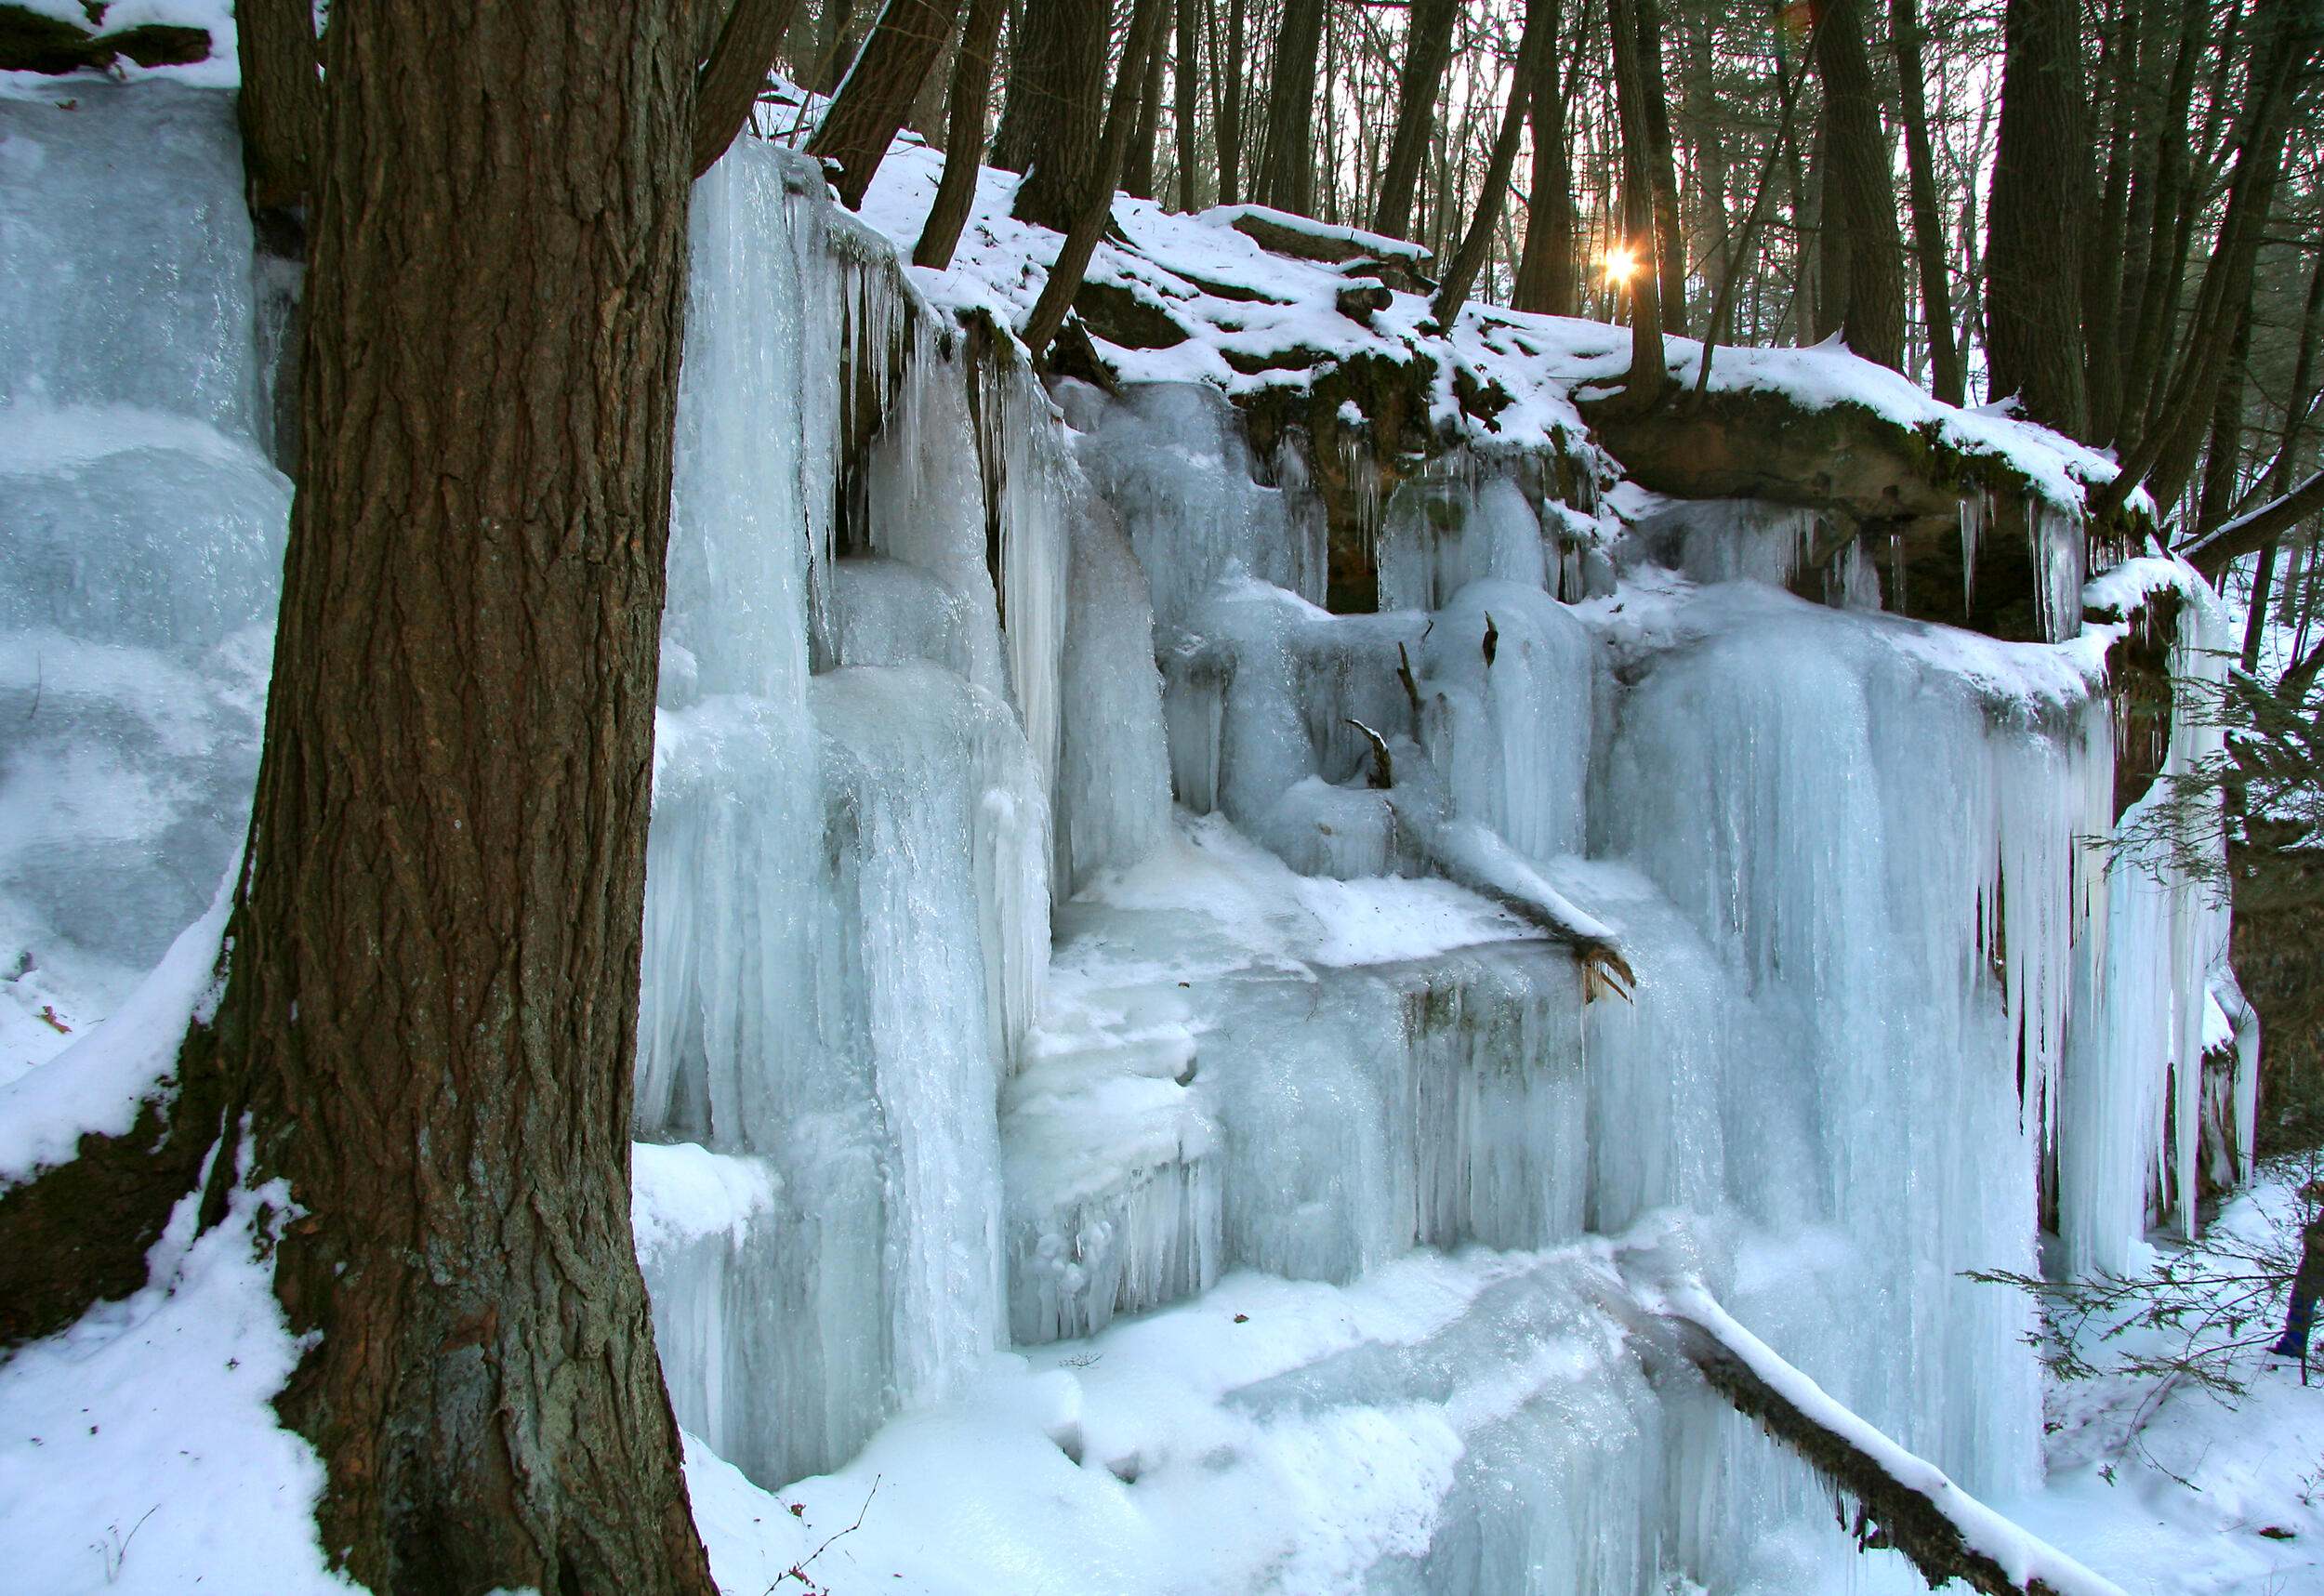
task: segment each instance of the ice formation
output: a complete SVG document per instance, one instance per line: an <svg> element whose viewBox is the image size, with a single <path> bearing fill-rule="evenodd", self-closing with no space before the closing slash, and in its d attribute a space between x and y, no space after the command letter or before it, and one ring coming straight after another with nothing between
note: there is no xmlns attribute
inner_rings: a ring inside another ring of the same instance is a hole
<svg viewBox="0 0 2324 1596"><path fill-rule="evenodd" d="M720 1499L850 1466L890 1471L929 1531L997 1522L1020 1482L1043 1503L1009 1554L1031 1589L1654 1592L1806 1589L1857 1566L1816 1480L1687 1380L1653 1378L1606 1308L1643 1251L1859 1416L1980 1495L2019 1492L2036 1472L2040 1410L2024 1302L1961 1272L2030 1269L2045 1196L2077 1268L2122 1262L2152 1217L2190 1214L2206 1122L2250 1129L2249 1053L2208 1100L2203 1062L2234 1049L2221 914L2180 871L2107 870L2115 762L2102 627L2053 644L2008 644L1880 612L1877 561L1804 512L1567 490L1521 449L1453 450L1356 510L1379 560L1379 613L1327 613L1327 511L1297 432L1261 456L1209 381L1042 388L1010 345L832 203L810 163L746 138L696 188L648 858L633 1214L674 1407ZM0 715L13 729L0 771L0 936L102 1010L209 902L246 812L286 484L267 462L248 250L224 106L180 89L93 86L69 133L0 100L0 165L26 174L149 144L196 168L128 163L155 203L79 211L24 181L0 186L0 248L58 284L53 317L0 329ZM2080 526L2031 504L2049 631L2073 634L2082 600ZM1038 1436L992 1474L934 1468L958 1433L1008 1448L1030 1412ZM2199 671L2216 618L2188 576L2181 664ZM1811 565L1839 572L1823 606L1778 590ZM1546 386L1524 402L1543 438L1574 415ZM2179 716L2171 769L2206 756L2200 716ZM1728 381L1772 381L1784 363L1721 353ZM1962 506L1964 552L1992 532L1980 498Z"/></svg>

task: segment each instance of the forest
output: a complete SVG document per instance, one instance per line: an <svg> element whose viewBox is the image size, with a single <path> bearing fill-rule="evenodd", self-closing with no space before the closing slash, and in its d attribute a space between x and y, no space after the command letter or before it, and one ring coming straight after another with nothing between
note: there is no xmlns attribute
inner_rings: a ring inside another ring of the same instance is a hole
<svg viewBox="0 0 2324 1596"><path fill-rule="evenodd" d="M2324 1579L2324 1400L2306 1351L2324 1264L2324 0L8 0L0 18L0 1570L29 1591L1391 1593L1696 1596L1969 1588L1999 1596L2288 1590Z"/></svg>

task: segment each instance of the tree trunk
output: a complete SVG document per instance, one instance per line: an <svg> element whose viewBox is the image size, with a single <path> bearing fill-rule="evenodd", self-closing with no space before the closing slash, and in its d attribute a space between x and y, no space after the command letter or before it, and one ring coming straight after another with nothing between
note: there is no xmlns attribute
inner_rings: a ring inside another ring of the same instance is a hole
<svg viewBox="0 0 2324 1596"><path fill-rule="evenodd" d="M1573 73L1561 74L1554 41L1538 57L1538 77L1528 101L1533 144L1532 181L1523 254L1511 299L1513 309L1560 315L1575 315L1577 274L1576 221L1567 118ZM1578 19L1577 44L1587 18Z"/></svg>
<svg viewBox="0 0 2324 1596"><path fill-rule="evenodd" d="M2122 363L2122 386L2115 426L2104 441L2118 443L2143 431L2155 396L2162 388L2169 325L2175 317L2187 230L2193 208L2187 202L2187 125L2197 68L2203 46L2202 30L2208 16L2207 0L2182 0L2178 33L2165 100L2146 124L2151 162L2135 178L2129 212L2144 225L2132 238L2146 237L2146 248L2136 257L2139 295L2126 297L2123 320L2130 329L2130 345Z"/></svg>
<svg viewBox="0 0 2324 1596"><path fill-rule="evenodd" d="M1372 218L1373 231L1397 239L1409 235L1415 191L1430 145L1436 100L1451 54L1452 39L1462 0L1413 0L1409 12L1403 70L1399 79L1397 109Z"/></svg>
<svg viewBox="0 0 2324 1596"><path fill-rule="evenodd" d="M825 0L820 12L817 44L819 57L809 86L821 94L830 95L837 90L855 55L854 0Z"/></svg>
<svg viewBox="0 0 2324 1596"><path fill-rule="evenodd" d="M236 108L243 138L249 204L254 213L282 209L295 204L309 189L312 153L321 134L322 100L311 0L239 0L237 48L242 82Z"/></svg>
<svg viewBox="0 0 2324 1596"><path fill-rule="evenodd" d="M1946 236L1938 203L1925 99L1924 78L1916 0L1892 0L1892 42L1898 67L1915 251L1935 397L1955 406L1965 402L1965 372L1953 322Z"/></svg>
<svg viewBox="0 0 2324 1596"><path fill-rule="evenodd" d="M2093 439L2112 437L2119 406L2119 382L2122 331L2119 321L2128 192L2130 99L2137 45L2137 0L2114 0L2117 9L2099 73L2106 133L2105 179L2085 247L2081 287L2088 430Z"/></svg>
<svg viewBox="0 0 2324 1596"><path fill-rule="evenodd" d="M1484 264L1506 198L1517 152L1524 131L1530 91L1540 75L1540 59L1552 54L1560 0L1528 0L1517 58L1512 72L1502 118L1467 231L1446 270L1432 310L1436 323L1449 332Z"/></svg>
<svg viewBox="0 0 2324 1596"><path fill-rule="evenodd" d="M2133 487L2146 478L2159 503L2176 499L2193 468L2225 373L2235 321L2250 301L2257 256L2281 173L2298 80L2319 42L2317 21L2293 6L2259 12L2268 22L2254 39L2244 104L2236 125L2237 157L2226 200L2182 352L2146 432L2124 453L2119 474L2096 495L2093 508L2103 513L2118 508Z"/></svg>
<svg viewBox="0 0 2324 1596"><path fill-rule="evenodd" d="M1307 215L1314 209L1313 111L1318 90L1316 73L1317 58L1328 0L1284 0L1267 101L1265 129L1254 196L1261 204L1297 214Z"/></svg>
<svg viewBox="0 0 2324 1596"><path fill-rule="evenodd" d="M993 75L993 59L1006 10L1004 0L971 0L955 61L945 161L937 191L913 255L914 264L941 270L948 265L973 203L975 184L984 150L985 121Z"/></svg>
<svg viewBox="0 0 2324 1596"><path fill-rule="evenodd" d="M1684 248L1663 52L1659 0L1633 0L1639 32L1639 73L1656 226L1657 249L1650 263L1659 277L1659 301L1665 331L1684 336L1686 324L1686 287Z"/></svg>
<svg viewBox="0 0 2324 1596"><path fill-rule="evenodd" d="M733 0L707 58L697 75L692 142L692 172L698 178L722 155L744 126L771 72L783 37L798 9L798 0Z"/></svg>
<svg viewBox="0 0 2324 1596"><path fill-rule="evenodd" d="M1110 218L1116 180L1126 156L1148 57L1159 47L1159 11L1164 0L1135 0L1111 102L1093 157L1098 185L1083 212L1073 219L1021 335L1036 361L1042 359L1079 291L1083 274Z"/></svg>
<svg viewBox="0 0 2324 1596"><path fill-rule="evenodd" d="M248 864L237 891L218 1014L188 1035L173 1116L149 1109L124 1183L96 1190L114 1160L106 1147L0 1199L0 1251L11 1274L28 1267L21 1224L78 1186L101 1265L66 1284L87 1293L118 1287L118 1257L226 1128L205 1207L213 1220L245 1153L255 1182L283 1179L295 1209L272 1255L276 1286L293 1333L315 1338L276 1405L326 1466L321 1539L352 1579L392 1591L712 1591L690 1511L629 1227L628 1143L653 721L683 299L696 49L683 13L630 0L510 0L457 20L422 0L381 0L335 12L325 45L328 90L313 160L300 456Z"/></svg>
<svg viewBox="0 0 2324 1596"><path fill-rule="evenodd" d="M2087 429L2080 293L2085 203L2081 175L2089 160L2077 0L2007 0L2000 127L1995 165L1987 201L1987 319L1990 391L1995 398L2016 394L2030 417L2078 437Z"/></svg>
<svg viewBox="0 0 2324 1596"><path fill-rule="evenodd" d="M1198 209L1196 136L1197 76L1197 7L1204 0L1178 0L1174 7L1175 45L1173 66L1173 102L1174 143L1180 211L1191 214Z"/></svg>
<svg viewBox="0 0 2324 1596"><path fill-rule="evenodd" d="M2317 400L2316 372L2320 333L2324 333L2324 251L2318 251L2311 270L2299 329L2291 379L2288 391L2284 434L2265 481L2265 493L2270 498L2279 498L2288 491L2304 437L2304 424ZM2271 539L2263 548L2254 575L2242 653L2242 666L2247 672L2255 669L2264 633L2278 543Z"/></svg>
<svg viewBox="0 0 2324 1596"><path fill-rule="evenodd" d="M1863 358L1900 370L1904 360L1904 302L1901 258L1888 142L1881 128L1878 96L1870 70L1862 0L1829 0L1816 29L1816 60L1825 88L1824 191L1824 293L1818 332L1842 331L1850 349Z"/></svg>
<svg viewBox="0 0 2324 1596"><path fill-rule="evenodd" d="M1218 192L1221 204L1232 205L1241 202L1246 98L1247 0L1228 0L1224 60L1214 59L1218 81L1215 120L1218 164Z"/></svg>
<svg viewBox="0 0 2324 1596"><path fill-rule="evenodd" d="M1685 13L1688 64L1684 100L1695 147L1700 243L1697 270L1703 280L1703 302L1707 310L1723 297L1724 266L1729 249L1729 201L1731 182L1726 138L1726 118L1719 104L1715 73L1714 31L1712 19L1697 10Z"/></svg>
<svg viewBox="0 0 2324 1596"><path fill-rule="evenodd" d="M1109 0L1049 0L1017 42L1025 56L1012 73L999 143L1001 164L1027 173L1013 207L1019 218L1064 232L1094 199L1111 194L1116 177L1099 172L1098 152L1104 125L1110 18Z"/></svg>
<svg viewBox="0 0 2324 1596"><path fill-rule="evenodd" d="M276 1283L294 1333L321 1333L277 1404L330 1471L321 1530L353 1577L384 1590L711 1590L692 1521L628 1224L628 1142L653 726L686 259L693 53L669 7L629 0L507 0L452 23L427 0L378 0L333 12L302 382L303 438L249 866L233 919L231 975L211 1046L244 1113L259 1174L284 1176L302 1210L276 1249Z"/></svg>
<svg viewBox="0 0 2324 1596"><path fill-rule="evenodd" d="M2237 473L2240 459L2253 318L2248 300L2238 314L2226 362L2213 402L2194 526L2198 536L2231 518L2237 495Z"/></svg>
<svg viewBox="0 0 2324 1596"><path fill-rule="evenodd" d="M942 53L955 20L958 0L888 0L847 75L842 90L828 109L806 149L809 154L838 166L835 184L844 204L858 207L893 138L905 124L922 85Z"/></svg>
<svg viewBox="0 0 2324 1596"><path fill-rule="evenodd" d="M1655 212L1647 163L1647 142L1640 59L1641 39L1634 0L1609 0L1622 171L1621 200L1626 243L1641 263L1631 282L1631 359L1623 391L1616 402L1621 415L1642 415L1657 406L1668 385L1654 244Z"/></svg>
<svg viewBox="0 0 2324 1596"><path fill-rule="evenodd" d="M1136 198L1155 198L1155 178L1164 73L1169 52L1158 46L1165 33L1157 33L1157 46L1149 52L1139 103L1138 116L1125 165L1120 188Z"/></svg>

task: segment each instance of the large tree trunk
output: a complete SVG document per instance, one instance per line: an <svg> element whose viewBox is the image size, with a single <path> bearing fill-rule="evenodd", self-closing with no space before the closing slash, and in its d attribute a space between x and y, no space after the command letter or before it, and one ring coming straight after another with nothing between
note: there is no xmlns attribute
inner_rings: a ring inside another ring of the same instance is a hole
<svg viewBox="0 0 2324 1596"><path fill-rule="evenodd" d="M1013 208L1019 218L1063 232L1097 195L1113 191L1114 176L1100 177L1097 159L1104 123L1110 15L1109 0L1051 0L1038 9L1015 45L1021 58L1012 72L997 156L1002 165L1026 173Z"/></svg>
<svg viewBox="0 0 2324 1596"><path fill-rule="evenodd" d="M276 1250L277 1286L295 1332L321 1334L277 1405L329 1469L322 1536L356 1578L383 1589L708 1591L629 1232L627 1159L653 723L686 257L693 50L670 7L630 0L504 0L451 26L428 0L377 0L333 12L301 390L303 442L250 853L213 1045L247 1119L258 1171L284 1176L302 1210Z"/></svg>
<svg viewBox="0 0 2324 1596"><path fill-rule="evenodd" d="M836 187L844 204L858 207L895 134L903 127L922 86L943 52L954 22L958 0L888 0L846 78L841 93L829 108L807 147L810 154L838 165Z"/></svg>
<svg viewBox="0 0 2324 1596"><path fill-rule="evenodd" d="M1522 258L1512 293L1512 308L1560 315L1575 315L1578 270L1573 179L1567 122L1573 73L1560 74L1559 54L1552 42L1538 56L1536 83L1528 99L1533 147L1532 181ZM1577 19L1577 43L1587 18Z"/></svg>
<svg viewBox="0 0 2324 1596"><path fill-rule="evenodd" d="M1398 82L1397 110L1372 217L1372 230L1393 237L1405 238L1410 231L1415 191L1429 148L1437 98L1450 57L1453 33L1461 9L1461 0L1413 0L1409 12L1403 71Z"/></svg>
<svg viewBox="0 0 2324 1596"><path fill-rule="evenodd" d="M1317 59L1328 0L1284 0L1267 99L1265 128L1254 193L1258 203L1304 216L1314 210L1314 160L1313 147L1313 111L1318 92L1316 75Z"/></svg>
<svg viewBox="0 0 2324 1596"><path fill-rule="evenodd" d="M1133 128L1148 58L1160 47L1159 11L1166 0L1134 0L1118 73L1093 158L1097 184L1082 213L1073 218L1021 336L1036 361L1042 360L1078 293L1087 266L1111 216L1116 178L1123 166Z"/></svg>
<svg viewBox="0 0 2324 1596"><path fill-rule="evenodd" d="M1819 335L1841 330L1854 353L1892 368L1902 369L1904 347L1904 304L1901 257L1888 143L1881 128L1878 96L1870 70L1862 0L1829 0L1816 29L1816 59L1825 90L1823 291L1816 325Z"/></svg>
<svg viewBox="0 0 2324 1596"><path fill-rule="evenodd" d="M297 203L309 188L310 160L321 133L322 96L310 0L239 0L237 48L242 82L236 108L244 144L249 202L254 213L275 210Z"/></svg>
<svg viewBox="0 0 2324 1596"><path fill-rule="evenodd" d="M1668 384L1657 281L1654 202L1647 168L1648 134L1645 126L1640 32L1634 0L1609 0L1622 175L1620 197L1624 239L1639 264L1628 285L1631 298L1631 359L1623 391L1615 402L1616 413L1627 416L1643 415L1659 404Z"/></svg>
<svg viewBox="0 0 2324 1596"><path fill-rule="evenodd" d="M214 1219L244 1154L255 1181L284 1180L295 1210L272 1255L276 1286L294 1333L315 1338L276 1405L326 1466L321 1541L354 1580L392 1592L712 1590L691 1516L629 1227L628 1141L653 719L683 302L696 43L687 9L630 0L509 0L452 20L427 0L335 8L311 178L299 462L251 843L229 931L226 987L214 1021L189 1035L173 1115L150 1113L141 1133L9 1194L0 1205L0 1254L28 1269L20 1220L57 1217L48 1193L101 1183L124 1144L140 1156L112 1193L88 1189L87 1223L117 1225L104 1268L67 1283L87 1294L112 1287L144 1207L184 1186L223 1129L205 1208Z"/></svg>
<svg viewBox="0 0 2324 1596"><path fill-rule="evenodd" d="M2080 295L2085 201L2083 176L2089 158L2077 0L2007 0L2000 131L1988 201L1986 314L1991 396L2015 395L2032 418L2079 437L2087 426Z"/></svg>
<svg viewBox="0 0 2324 1596"><path fill-rule="evenodd" d="M1678 184L1664 60L1659 0L1634 0L1640 39L1638 66L1655 218L1656 251L1650 263L1657 274L1663 326L1667 332L1684 335L1686 324L1686 284L1684 233L1680 218Z"/></svg>
<svg viewBox="0 0 2324 1596"><path fill-rule="evenodd" d="M1926 107L1917 0L1892 0L1892 44L1898 66L1914 246L1935 397L1955 406L1965 402L1965 371L1953 323L1946 236L1938 202Z"/></svg>
<svg viewBox="0 0 2324 1596"><path fill-rule="evenodd" d="M937 192L912 256L915 265L940 270L947 268L972 205L976 180L984 154L985 126L996 47L1006 11L1005 0L971 0L955 61L945 160Z"/></svg>

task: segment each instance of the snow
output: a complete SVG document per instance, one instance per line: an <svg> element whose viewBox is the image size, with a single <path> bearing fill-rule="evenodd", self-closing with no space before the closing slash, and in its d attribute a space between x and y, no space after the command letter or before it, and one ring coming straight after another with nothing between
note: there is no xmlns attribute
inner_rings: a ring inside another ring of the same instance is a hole
<svg viewBox="0 0 2324 1596"><path fill-rule="evenodd" d="M197 1195L183 1199L150 1258L151 1282L131 1298L95 1309L68 1333L19 1349L0 1371L0 1561L15 1589L68 1596L80 1592L179 1592L195 1588L271 1591L294 1596L356 1589L325 1570L313 1514L324 1471L310 1446L280 1426L271 1404L302 1355L272 1292L270 1243L287 1206L279 1184L232 1191L224 1221L196 1234Z"/></svg>
<svg viewBox="0 0 2324 1596"><path fill-rule="evenodd" d="M1230 223L1127 201L1091 270L1177 320L1180 344L1102 352L1127 386L1039 388L1001 345L971 358L960 312L1023 313L1056 239L1006 216L1014 178L989 171L951 270L904 268L937 157L905 138L853 219L797 153L746 138L696 190L647 869L632 1219L700 1523L726 1588L1089 1590L1786 1591L1909 1589L1909 1573L1831 1530L1824 1488L1696 1384L1652 1380L1607 1305L1650 1251L1682 1303L1813 1404L1841 1403L1915 1479L1957 1481L2120 1579L2109 1531L2043 1519L2040 1385L2024 1302L1961 1272L2033 1269L2047 1155L2076 1267L2140 1248L2157 1184L2191 1219L2201 1055L2238 1043L2229 1105L2248 1150L2252 1062L2215 956L2225 928L2172 878L2146 891L2094 857L2112 819L2111 624L2015 645L1869 609L1860 571L1823 607L1777 591L1819 530L1796 514L1663 501L1617 478L1572 402L1627 358L1620 330L1471 306L1446 336L1410 294L1360 322L1336 309L1351 272L1268 254ZM24 1078L0 1088L0 1180L22 1178L152 1091L212 977L224 903L201 917L245 820L285 486L266 460L264 368L226 103L178 86L84 86L84 110L0 100L0 163L68 180L0 190L0 257L59 284L59 324L0 331L0 508L24 505L0 619L0 712L42 706L0 772L0 935L21 953L0 1032ZM255 1589L321 1581L308 1510L320 1476L265 1405L296 1357L250 1245L260 1220L247 1193L232 1224L165 1243L153 1287L0 1369L1 1429L100 1398L141 1450L0 1460L0 1519L62 1589L104 1578L106 1539ZM1358 515L1382 562L1380 613L1327 613L1325 502L1306 444L1253 450L1233 401L1314 380L1277 354L1424 363L1437 461ZM1872 407L2031 481L2055 632L2166 582L2188 599L2184 652L2215 634L2207 591L2157 560L2084 586L2074 514L2106 463L2004 415L1951 412L1832 350L1720 353L1714 382ZM1963 1522L2012 1565L2082 1576L1961 1497ZM1638 990L1591 1001L1572 942L1618 947ZM209 1518L165 1458L234 1449ZM156 204L97 204L151 138ZM1489 422L1459 408L1459 385L1507 397ZM2290 1512L2243 1461L2255 1510Z"/></svg>

